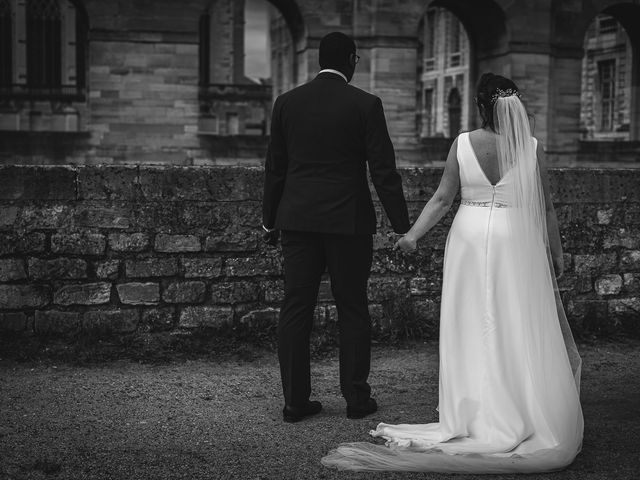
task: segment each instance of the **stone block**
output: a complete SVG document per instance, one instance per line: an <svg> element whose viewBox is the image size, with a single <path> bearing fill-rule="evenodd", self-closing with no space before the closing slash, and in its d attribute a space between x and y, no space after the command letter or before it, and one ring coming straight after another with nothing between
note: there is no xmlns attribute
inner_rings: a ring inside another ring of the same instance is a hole
<svg viewBox="0 0 640 480"><path fill-rule="evenodd" d="M371 303L368 308L372 323L372 327L374 331L378 331L385 330L388 326L388 320L385 315L384 308L381 304ZM328 310L328 317L330 318L334 317L332 321L338 322L337 311L334 306L334 311Z"/></svg>
<svg viewBox="0 0 640 480"><path fill-rule="evenodd" d="M574 255L574 270L577 275L590 275L609 272L615 270L617 263L617 255L614 253L605 253L607 254L589 255Z"/></svg>
<svg viewBox="0 0 640 480"><path fill-rule="evenodd" d="M102 255L105 250L106 243L104 235L100 234L87 233L75 234L53 234L51 238L51 249L53 253L64 254L89 255Z"/></svg>
<svg viewBox="0 0 640 480"><path fill-rule="evenodd" d="M0 206L0 228L8 227L12 227L15 223L18 216L19 209L15 206Z"/></svg>
<svg viewBox="0 0 640 480"><path fill-rule="evenodd" d="M0 313L0 332L22 332L26 330L28 326L28 318L26 314L22 312L9 312L7 313Z"/></svg>
<svg viewBox="0 0 640 480"><path fill-rule="evenodd" d="M113 280L118 278L119 274L120 260L112 259L114 260L109 260L95 263L95 268L96 276L100 279L109 279Z"/></svg>
<svg viewBox="0 0 640 480"><path fill-rule="evenodd" d="M413 257L403 256L398 253L390 253L384 250L374 251L373 258L373 262L371 270L372 274L389 274L412 273L422 265Z"/></svg>
<svg viewBox="0 0 640 480"><path fill-rule="evenodd" d="M50 294L49 290L46 286L36 285L7 285L0 284L0 309L10 309L33 308L44 307L50 303Z"/></svg>
<svg viewBox="0 0 640 480"><path fill-rule="evenodd" d="M202 303L205 299L206 284L201 281L186 281L182 282L175 282L168 285L162 294L162 299L168 303Z"/></svg>
<svg viewBox="0 0 640 480"><path fill-rule="evenodd" d="M614 215L614 209L610 208L608 209L599 209L597 212L597 218L598 224L603 225L608 225L611 223L613 215Z"/></svg>
<svg viewBox="0 0 640 480"><path fill-rule="evenodd" d="M70 225L75 225L74 216L76 212L75 208L69 204L47 204L43 205L37 204L27 204L21 210L20 215L16 222L16 229L20 229L26 231L30 231L44 229L62 229Z"/></svg>
<svg viewBox="0 0 640 480"><path fill-rule="evenodd" d="M640 250L634 250L630 251L626 251L622 253L620 261L620 268L624 271L640 271Z"/></svg>
<svg viewBox="0 0 640 480"><path fill-rule="evenodd" d="M229 232L218 235L208 236L205 242L205 251L214 252L218 251L223 252L235 252L254 251L258 249L259 232L251 231L244 232Z"/></svg>
<svg viewBox="0 0 640 480"><path fill-rule="evenodd" d="M78 200L125 200L130 201L135 199L137 194L138 172L138 166L105 166L97 165L95 166L78 168L77 176L78 182Z"/></svg>
<svg viewBox="0 0 640 480"><path fill-rule="evenodd" d="M175 201L185 200L202 201L222 201L261 200L262 192L260 186L262 178L261 168L232 167L209 169L200 169L176 167L159 167L145 166L140 168L140 180L141 192L146 200L168 199Z"/></svg>
<svg viewBox="0 0 640 480"><path fill-rule="evenodd" d="M86 331L90 331L95 333L110 334L117 333L115 334L132 333L137 329L139 322L140 314L137 310L131 309L121 310L110 310L88 311L83 314L82 321L82 328Z"/></svg>
<svg viewBox="0 0 640 480"><path fill-rule="evenodd" d="M87 278L87 263L85 260L73 258L65 258L43 259L31 257L28 261L29 276L33 279L38 280L73 279L80 279Z"/></svg>
<svg viewBox="0 0 640 480"><path fill-rule="evenodd" d="M225 263L225 274L234 277L246 277L280 275L282 272L281 260L271 257L260 256L258 257L232 258L227 259Z"/></svg>
<svg viewBox="0 0 640 480"><path fill-rule="evenodd" d="M237 282L224 282L211 285L211 302L218 304L231 304L256 301L259 300L260 290L255 283L247 281L241 281Z"/></svg>
<svg viewBox="0 0 640 480"><path fill-rule="evenodd" d="M149 259L135 260L127 260L125 266L126 273L127 277L137 278L142 277L156 277L173 276L178 274L178 258L147 258Z"/></svg>
<svg viewBox="0 0 640 480"><path fill-rule="evenodd" d="M26 279L26 271L23 260L19 259L10 258L8 259L0 259L0 282L5 282Z"/></svg>
<svg viewBox="0 0 640 480"><path fill-rule="evenodd" d="M327 274L324 274L319 286L318 293L318 302L333 302L334 300L333 295L331 289L331 283L329 279Z"/></svg>
<svg viewBox="0 0 640 480"><path fill-rule="evenodd" d="M143 324L149 327L150 331L154 332L159 331L168 331L173 329L175 321L174 322L175 313L173 308L154 308L142 312L142 324Z"/></svg>
<svg viewBox="0 0 640 480"><path fill-rule="evenodd" d="M404 279L400 277L370 277L368 285L368 296L369 300L379 302L393 298L400 297L406 297L407 293L406 283Z"/></svg>
<svg viewBox="0 0 640 480"><path fill-rule="evenodd" d="M149 236L145 233L114 233L116 234L109 234L108 241L110 249L119 252L140 252L146 250L149 245Z"/></svg>
<svg viewBox="0 0 640 480"><path fill-rule="evenodd" d="M607 249L618 246L630 249L636 249L640 248L640 229L620 228L607 233L604 239L604 248Z"/></svg>
<svg viewBox="0 0 640 480"><path fill-rule="evenodd" d="M630 297L628 298L611 299L608 303L609 307L609 314L614 316L633 317L640 320L640 297Z"/></svg>
<svg viewBox="0 0 640 480"><path fill-rule="evenodd" d="M195 258L189 257L181 260L185 278L215 278L222 275L222 258L204 257L199 257Z"/></svg>
<svg viewBox="0 0 640 480"><path fill-rule="evenodd" d="M182 328L191 329L200 327L217 329L231 325L233 322L233 310L231 307L211 306L192 306L183 308L181 312L178 326Z"/></svg>
<svg viewBox="0 0 640 480"><path fill-rule="evenodd" d="M595 284L595 290L597 294L602 296L609 295L614 295L620 293L622 289L623 281L621 276L614 274L602 276L596 279Z"/></svg>
<svg viewBox="0 0 640 480"><path fill-rule="evenodd" d="M130 305L150 305L158 303L160 298L160 288L158 283L149 283L131 282L117 285L116 288L121 302Z"/></svg>
<svg viewBox="0 0 640 480"><path fill-rule="evenodd" d="M277 327L280 309L270 307L263 309L251 311L241 317L240 323L251 329L256 329L260 330Z"/></svg>
<svg viewBox="0 0 640 480"><path fill-rule="evenodd" d="M94 283L67 285L60 287L54 294L54 303L58 305L96 305L108 303L110 299L111 288L111 284L106 282L98 282Z"/></svg>
<svg viewBox="0 0 640 480"><path fill-rule="evenodd" d="M52 334L71 334L76 333L80 330L81 322L80 313L76 312L66 312L51 310L43 311L39 310L35 312L35 319L34 326L36 333Z"/></svg>
<svg viewBox="0 0 640 480"><path fill-rule="evenodd" d="M630 293L640 293L640 274L634 273L625 273L623 277L624 284L624 288L625 292Z"/></svg>
<svg viewBox="0 0 640 480"><path fill-rule="evenodd" d="M260 283L260 288L263 294L264 301L268 303L274 303L281 302L284 298L284 283L281 281L264 281ZM215 289L215 286L211 287Z"/></svg>
<svg viewBox="0 0 640 480"><path fill-rule="evenodd" d="M640 225L640 205L633 205L625 210L624 217L624 223L627 225Z"/></svg>
<svg viewBox="0 0 640 480"><path fill-rule="evenodd" d="M415 277L410 280L409 286L411 295L424 295L428 294L431 290L429 288L429 282L427 278L421 277Z"/></svg>
<svg viewBox="0 0 640 480"><path fill-rule="evenodd" d="M116 205L111 205L102 203L80 202L75 205L73 212L72 221L76 227L93 228L128 229L132 222L132 213L129 208L131 204L120 203Z"/></svg>
<svg viewBox="0 0 640 480"><path fill-rule="evenodd" d="M201 250L200 240L197 236L191 235L176 235L158 234L155 238L155 250L159 252L165 252L169 253L178 252L197 252Z"/></svg>
<svg viewBox="0 0 640 480"><path fill-rule="evenodd" d="M8 165L0 167L0 200L76 200L76 171L74 167L62 166L39 166Z"/></svg>
<svg viewBox="0 0 640 480"><path fill-rule="evenodd" d="M320 328L323 328L327 326L327 306L320 304L315 307L314 311L313 320L313 325ZM276 326L277 324L277 318L276 320Z"/></svg>
<svg viewBox="0 0 640 480"><path fill-rule="evenodd" d="M607 318L608 304L606 300L598 300L575 298L565 303L566 314L572 325L576 325L579 331L585 329L598 330L602 328L601 321Z"/></svg>
<svg viewBox="0 0 640 480"><path fill-rule="evenodd" d="M46 235L39 232L35 232L22 235L18 235L14 233L0 233L0 255L14 254L19 253L40 253L46 250Z"/></svg>

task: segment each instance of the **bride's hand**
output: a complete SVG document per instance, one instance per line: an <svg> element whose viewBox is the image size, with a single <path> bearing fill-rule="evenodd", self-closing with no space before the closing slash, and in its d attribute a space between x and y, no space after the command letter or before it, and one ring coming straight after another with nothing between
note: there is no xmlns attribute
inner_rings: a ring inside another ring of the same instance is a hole
<svg viewBox="0 0 640 480"><path fill-rule="evenodd" d="M564 270L564 260L562 256L562 255L558 256L554 256L552 260L553 260L553 264L555 275L558 279L563 276Z"/></svg>
<svg viewBox="0 0 640 480"><path fill-rule="evenodd" d="M405 235L398 240L395 244L393 248L395 250L399 249L405 252L412 252L416 250L417 246L417 240L409 235Z"/></svg>

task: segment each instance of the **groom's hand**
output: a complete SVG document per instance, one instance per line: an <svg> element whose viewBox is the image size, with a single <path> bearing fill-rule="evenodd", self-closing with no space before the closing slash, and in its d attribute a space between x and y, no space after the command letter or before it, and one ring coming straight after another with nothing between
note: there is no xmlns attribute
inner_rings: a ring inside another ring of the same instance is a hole
<svg viewBox="0 0 640 480"><path fill-rule="evenodd" d="M267 228L263 226L263 236L262 234L263 241L269 245L273 246L277 246L280 234L280 231L275 229L267 229Z"/></svg>

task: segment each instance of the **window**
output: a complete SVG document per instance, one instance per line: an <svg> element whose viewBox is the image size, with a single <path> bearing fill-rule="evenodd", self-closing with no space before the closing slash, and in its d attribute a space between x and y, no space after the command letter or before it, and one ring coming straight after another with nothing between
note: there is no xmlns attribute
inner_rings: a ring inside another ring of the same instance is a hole
<svg viewBox="0 0 640 480"><path fill-rule="evenodd" d="M450 15L450 46L451 44L450 53L456 53L460 52L460 44L461 46L460 37L460 24L458 20L452 15Z"/></svg>
<svg viewBox="0 0 640 480"><path fill-rule="evenodd" d="M86 15L70 0L0 0L0 83L3 87L0 93L2 99L57 100L84 101L85 70L85 53L87 28Z"/></svg>
<svg viewBox="0 0 640 480"><path fill-rule="evenodd" d="M451 139L458 135L461 129L461 97L459 92L457 88L453 88L450 92L448 98L448 105L449 127L449 135Z"/></svg>
<svg viewBox="0 0 640 480"><path fill-rule="evenodd" d="M199 77L200 85L205 86L209 84L209 67L210 45L210 29L209 31L210 18L209 14L205 14L200 17L199 36Z"/></svg>
<svg viewBox="0 0 640 480"><path fill-rule="evenodd" d="M433 104L434 92L432 88L424 89L424 105L423 128L423 136L429 137L433 135Z"/></svg>
<svg viewBox="0 0 640 480"><path fill-rule="evenodd" d="M605 60L598 62L598 79L600 102L600 131L612 131L614 123L615 91L615 60Z"/></svg>
<svg viewBox="0 0 640 480"><path fill-rule="evenodd" d="M31 88L55 89L61 86L61 17L59 5L56 0L28 0L27 5L27 83Z"/></svg>
<svg viewBox="0 0 640 480"><path fill-rule="evenodd" d="M289 25L276 7L266 0L216 0L200 15L199 32L199 91L200 117L198 129L198 135L240 135L267 136L269 116L275 95L293 87L295 74L295 52ZM214 128L211 115L217 116L219 127Z"/></svg>
<svg viewBox="0 0 640 480"><path fill-rule="evenodd" d="M598 32L601 34L616 33L618 29L618 24L617 20L613 17L602 15L597 17L598 19Z"/></svg>
<svg viewBox="0 0 640 480"><path fill-rule="evenodd" d="M226 117L227 123L227 135L239 135L239 117L237 113L227 113Z"/></svg>
<svg viewBox="0 0 640 480"><path fill-rule="evenodd" d="M11 4L9 0L0 0L0 86L5 87L9 86L13 83L12 72L13 57L12 52L12 41L13 37Z"/></svg>
<svg viewBox="0 0 640 480"><path fill-rule="evenodd" d="M448 16L448 39L447 39L449 58L449 67L457 67L461 65L461 25L458 19L454 15L450 14Z"/></svg>
<svg viewBox="0 0 640 480"><path fill-rule="evenodd" d="M426 16L426 28L427 30L425 38L425 71L430 71L435 69L435 47L436 31L435 33L436 25L436 10L428 10Z"/></svg>

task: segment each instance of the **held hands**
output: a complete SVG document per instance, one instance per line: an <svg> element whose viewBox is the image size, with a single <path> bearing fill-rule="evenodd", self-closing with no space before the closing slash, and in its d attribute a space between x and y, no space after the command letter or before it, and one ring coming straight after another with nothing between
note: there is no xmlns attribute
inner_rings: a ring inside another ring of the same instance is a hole
<svg viewBox="0 0 640 480"><path fill-rule="evenodd" d="M408 234L405 234L396 242L393 248L394 251L399 249L406 253L415 251L417 248L417 240L412 236Z"/></svg>

